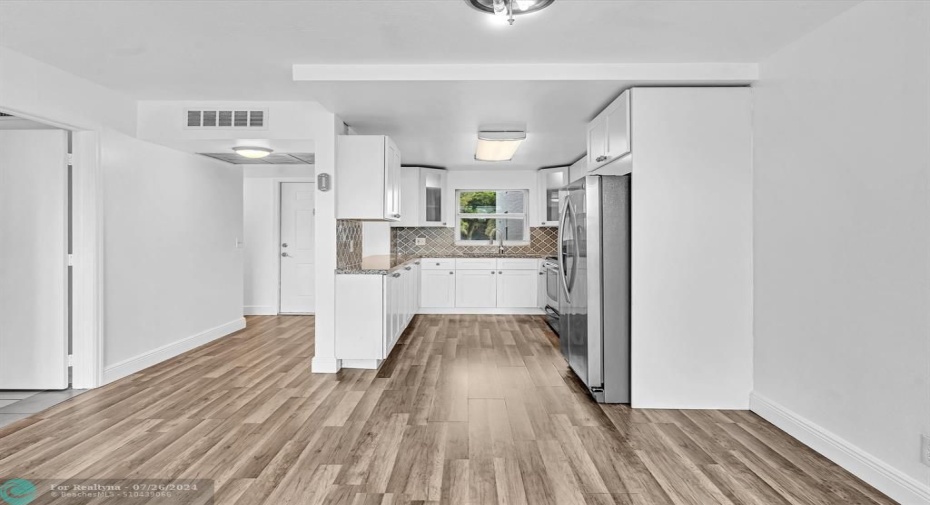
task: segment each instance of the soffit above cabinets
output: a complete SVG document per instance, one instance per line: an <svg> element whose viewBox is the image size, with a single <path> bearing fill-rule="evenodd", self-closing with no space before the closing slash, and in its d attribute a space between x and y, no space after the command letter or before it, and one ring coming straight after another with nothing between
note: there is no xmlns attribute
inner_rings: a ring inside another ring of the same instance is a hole
<svg viewBox="0 0 930 505"><path fill-rule="evenodd" d="M263 158L247 158L232 152L228 153L196 153L198 154L233 164L253 165L258 164L283 165L313 165L315 160L315 155L312 153L273 153Z"/></svg>

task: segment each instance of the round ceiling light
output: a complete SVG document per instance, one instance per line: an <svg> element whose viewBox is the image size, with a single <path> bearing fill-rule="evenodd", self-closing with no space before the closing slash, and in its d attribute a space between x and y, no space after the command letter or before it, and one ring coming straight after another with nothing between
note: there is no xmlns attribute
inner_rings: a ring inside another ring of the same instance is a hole
<svg viewBox="0 0 930 505"><path fill-rule="evenodd" d="M538 11L547 7L552 4L555 0L464 0L471 6L477 10L497 16L505 20L512 25L514 20L514 16Z"/></svg>
<svg viewBox="0 0 930 505"><path fill-rule="evenodd" d="M269 148L256 146L239 146L233 147L233 151L244 157L253 159L264 158L273 152L273 150Z"/></svg>

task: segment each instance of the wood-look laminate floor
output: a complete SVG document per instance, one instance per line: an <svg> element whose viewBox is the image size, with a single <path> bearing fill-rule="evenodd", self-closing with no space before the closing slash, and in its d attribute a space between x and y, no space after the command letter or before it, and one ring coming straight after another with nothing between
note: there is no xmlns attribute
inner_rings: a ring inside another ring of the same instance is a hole
<svg viewBox="0 0 930 505"><path fill-rule="evenodd" d="M582 504L816 504L890 504L894 502L750 412L739 411L682 411L634 410L620 405L600 406L588 398L558 352L555 338L541 318L530 316L418 316L380 371L347 370L335 375L314 375L308 371L313 349L312 317L268 317L249 317L247 329L0 429L0 475L30 478L202 478L215 480L216 504L335 504L358 505L424 503L563 505Z"/></svg>

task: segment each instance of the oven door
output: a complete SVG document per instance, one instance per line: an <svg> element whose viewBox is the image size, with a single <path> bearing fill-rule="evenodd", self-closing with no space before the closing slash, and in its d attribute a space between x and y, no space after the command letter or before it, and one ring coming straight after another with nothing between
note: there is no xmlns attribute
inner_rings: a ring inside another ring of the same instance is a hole
<svg viewBox="0 0 930 505"><path fill-rule="evenodd" d="M559 295L561 286L560 287L559 268L558 263L554 262L545 262L544 266L546 273L546 305L545 309L548 323L556 334L560 333Z"/></svg>
<svg viewBox="0 0 930 505"><path fill-rule="evenodd" d="M559 267L557 263L549 262L545 264L546 272L546 293L547 305L557 310L559 306L560 278L559 277Z"/></svg>

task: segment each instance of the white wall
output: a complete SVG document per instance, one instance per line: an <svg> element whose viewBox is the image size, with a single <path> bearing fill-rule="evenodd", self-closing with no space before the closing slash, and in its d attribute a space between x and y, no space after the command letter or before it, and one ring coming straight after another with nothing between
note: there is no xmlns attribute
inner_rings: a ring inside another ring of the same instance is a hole
<svg viewBox="0 0 930 505"><path fill-rule="evenodd" d="M54 120L58 125L88 129L107 127L133 135L136 127L136 102L129 97L6 48L0 46L0 109L12 113L19 113L27 117Z"/></svg>
<svg viewBox="0 0 930 505"><path fill-rule="evenodd" d="M928 183L930 139L930 4L924 2L866 2L856 6L762 62L760 82L755 86L754 271L755 394L753 409L903 503L930 503L930 469L919 462L920 433L930 434L930 248L930 187Z"/></svg>
<svg viewBox="0 0 930 505"><path fill-rule="evenodd" d="M751 91L747 88L634 88L632 96L632 172L631 373L632 407L642 408L748 409L752 382L752 219L752 168Z"/></svg>
<svg viewBox="0 0 930 505"><path fill-rule="evenodd" d="M312 181L314 176L313 166L307 165L281 166L267 165L243 165L243 177L244 255L243 259L244 277L244 311L245 315L278 314L278 250L275 227L279 210L276 206L276 194L279 182L283 179Z"/></svg>
<svg viewBox="0 0 930 505"><path fill-rule="evenodd" d="M242 234L242 170L234 165L152 144L112 131L104 131L101 136L101 163L104 181L105 249L105 381L113 380L243 327L242 308L242 250L235 247Z"/></svg>
<svg viewBox="0 0 930 505"><path fill-rule="evenodd" d="M387 255L391 253L391 224L386 222L362 222L362 244L363 256Z"/></svg>

